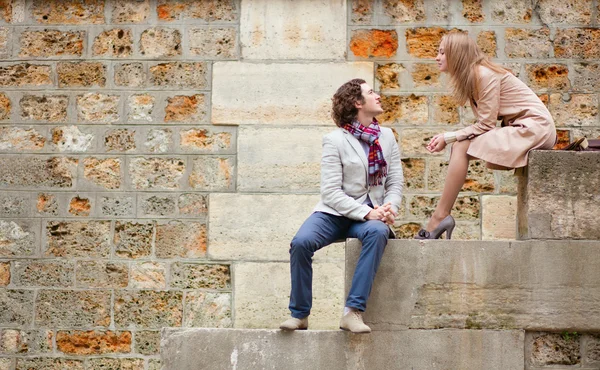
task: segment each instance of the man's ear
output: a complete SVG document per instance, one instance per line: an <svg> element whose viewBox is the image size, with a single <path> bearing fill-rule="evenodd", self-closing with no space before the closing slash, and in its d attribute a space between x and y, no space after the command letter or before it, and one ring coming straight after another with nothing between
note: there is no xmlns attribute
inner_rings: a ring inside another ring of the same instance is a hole
<svg viewBox="0 0 600 370"><path fill-rule="evenodd" d="M362 108L362 102L360 100L356 100L354 104L355 104L355 108L360 109Z"/></svg>

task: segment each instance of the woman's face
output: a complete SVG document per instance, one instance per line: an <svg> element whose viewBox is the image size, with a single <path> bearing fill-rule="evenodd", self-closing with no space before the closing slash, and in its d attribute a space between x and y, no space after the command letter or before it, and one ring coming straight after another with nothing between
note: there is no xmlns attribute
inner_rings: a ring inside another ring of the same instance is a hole
<svg viewBox="0 0 600 370"><path fill-rule="evenodd" d="M438 52L438 53L435 59L441 72L446 72L447 70L447 63L446 56L444 48L445 48L444 42L442 42L439 47Z"/></svg>

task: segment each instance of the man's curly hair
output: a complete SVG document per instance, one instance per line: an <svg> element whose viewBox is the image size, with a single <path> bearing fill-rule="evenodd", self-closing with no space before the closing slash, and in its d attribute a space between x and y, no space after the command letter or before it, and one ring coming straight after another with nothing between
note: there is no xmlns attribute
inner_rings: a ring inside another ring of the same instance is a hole
<svg viewBox="0 0 600 370"><path fill-rule="evenodd" d="M359 102L364 103L364 99L362 95L361 86L359 85L366 83L365 80L356 78L349 81L340 86L332 98L332 117L337 126L341 127L352 122L357 117L358 110L355 106L355 102L359 101Z"/></svg>

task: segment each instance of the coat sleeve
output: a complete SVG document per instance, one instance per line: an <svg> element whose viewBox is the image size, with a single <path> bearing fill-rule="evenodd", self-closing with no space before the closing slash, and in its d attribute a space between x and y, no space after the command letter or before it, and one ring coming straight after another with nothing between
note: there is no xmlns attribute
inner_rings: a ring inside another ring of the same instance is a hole
<svg viewBox="0 0 600 370"><path fill-rule="evenodd" d="M323 139L323 150L321 164L321 198L323 203L340 213L342 215L351 219L362 221L371 210L369 206L360 203L345 193L342 188L343 178L343 172L340 154L338 149L330 137L326 136Z"/></svg>
<svg viewBox="0 0 600 370"><path fill-rule="evenodd" d="M392 136L392 152L391 156L388 160L388 173L384 184L385 188L384 200L383 201L384 204L390 202L393 209L397 214L400 207L404 180L399 148L396 141Z"/></svg>

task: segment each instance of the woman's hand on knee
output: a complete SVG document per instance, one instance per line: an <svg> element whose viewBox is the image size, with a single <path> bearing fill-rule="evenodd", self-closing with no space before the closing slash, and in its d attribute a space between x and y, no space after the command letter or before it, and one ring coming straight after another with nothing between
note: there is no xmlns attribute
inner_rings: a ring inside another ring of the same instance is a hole
<svg viewBox="0 0 600 370"><path fill-rule="evenodd" d="M443 134L436 134L430 141L426 146L426 149L431 153L439 152L443 150L446 146L446 143Z"/></svg>

